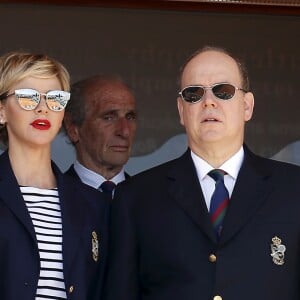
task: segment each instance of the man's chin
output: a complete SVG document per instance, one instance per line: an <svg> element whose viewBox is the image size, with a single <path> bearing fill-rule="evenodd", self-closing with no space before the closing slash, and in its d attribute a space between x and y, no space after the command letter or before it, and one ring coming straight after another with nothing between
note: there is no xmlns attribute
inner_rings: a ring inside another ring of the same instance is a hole
<svg viewBox="0 0 300 300"><path fill-rule="evenodd" d="M127 162L129 158L128 155L123 155L125 156L120 155L120 153L117 153L117 155L111 156L109 160L111 164L112 165L118 167L116 166L120 166L123 167Z"/></svg>

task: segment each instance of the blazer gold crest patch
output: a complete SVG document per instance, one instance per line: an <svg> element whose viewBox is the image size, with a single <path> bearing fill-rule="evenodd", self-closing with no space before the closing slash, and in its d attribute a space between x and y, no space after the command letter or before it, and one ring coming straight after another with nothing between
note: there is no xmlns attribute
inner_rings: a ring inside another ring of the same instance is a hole
<svg viewBox="0 0 300 300"><path fill-rule="evenodd" d="M284 245L279 237L276 236L272 238L271 250L271 254L274 264L279 265L283 265L285 256L286 246Z"/></svg>
<svg viewBox="0 0 300 300"><path fill-rule="evenodd" d="M94 261L97 262L99 258L99 246L98 237L96 231L93 231L92 234L92 256Z"/></svg>

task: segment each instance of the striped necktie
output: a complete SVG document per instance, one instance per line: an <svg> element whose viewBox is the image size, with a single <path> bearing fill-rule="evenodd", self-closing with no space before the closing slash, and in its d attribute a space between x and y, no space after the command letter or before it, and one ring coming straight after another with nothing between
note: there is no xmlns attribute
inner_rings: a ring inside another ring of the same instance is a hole
<svg viewBox="0 0 300 300"><path fill-rule="evenodd" d="M223 220L226 212L229 200L229 194L227 189L224 183L224 175L227 174L227 173L220 169L214 169L207 174L215 180L215 189L212 195L210 205L210 210L211 220L214 228L218 236L220 236L222 229Z"/></svg>

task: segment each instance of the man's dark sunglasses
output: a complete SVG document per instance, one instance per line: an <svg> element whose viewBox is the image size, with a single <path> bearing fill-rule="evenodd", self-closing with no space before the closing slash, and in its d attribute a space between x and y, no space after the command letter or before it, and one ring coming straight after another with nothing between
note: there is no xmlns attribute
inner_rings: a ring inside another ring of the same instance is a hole
<svg viewBox="0 0 300 300"><path fill-rule="evenodd" d="M234 97L236 90L240 90L246 93L247 91L241 88L240 88L228 83L218 83L211 86L206 86L196 85L188 86L182 89L179 93L179 94L184 101L191 103L196 103L200 101L204 95L207 89L208 90L212 90L213 93L215 97L221 100L228 100Z"/></svg>

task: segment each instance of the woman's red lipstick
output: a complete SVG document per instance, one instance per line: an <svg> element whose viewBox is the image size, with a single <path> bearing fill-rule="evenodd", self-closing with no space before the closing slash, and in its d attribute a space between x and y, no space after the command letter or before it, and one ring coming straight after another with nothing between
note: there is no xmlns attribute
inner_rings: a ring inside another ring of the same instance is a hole
<svg viewBox="0 0 300 300"><path fill-rule="evenodd" d="M51 123L46 119L37 119L33 121L30 125L32 125L35 129L42 130L47 130L51 127Z"/></svg>

